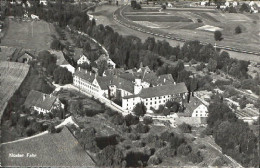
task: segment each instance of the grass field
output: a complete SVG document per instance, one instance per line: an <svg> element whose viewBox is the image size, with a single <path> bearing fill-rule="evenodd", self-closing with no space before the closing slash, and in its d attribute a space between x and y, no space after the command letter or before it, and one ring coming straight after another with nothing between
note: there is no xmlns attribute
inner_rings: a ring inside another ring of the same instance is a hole
<svg viewBox="0 0 260 168"><path fill-rule="evenodd" d="M0 62L0 75L1 73L0 80L0 84L1 82L0 89L0 116L2 119L2 115L5 108L9 100L15 92L19 87L23 81L27 74L29 70L29 65L21 63L11 62Z"/></svg>
<svg viewBox="0 0 260 168"><path fill-rule="evenodd" d="M44 21L37 21L23 22L19 22L14 20L10 20L9 23L9 27L7 31L7 33L3 39L1 45L7 46L22 47L28 49L46 50L50 49L50 44L52 40L51 34L55 34L55 30L52 24L50 24Z"/></svg>

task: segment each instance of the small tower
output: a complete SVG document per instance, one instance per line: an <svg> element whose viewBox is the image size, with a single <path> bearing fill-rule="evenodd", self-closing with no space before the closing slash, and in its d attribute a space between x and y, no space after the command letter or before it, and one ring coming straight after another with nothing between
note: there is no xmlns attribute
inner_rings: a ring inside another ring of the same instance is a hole
<svg viewBox="0 0 260 168"><path fill-rule="evenodd" d="M140 92L142 89L141 81L141 77L139 76L136 78L135 79L134 92L135 95L140 93Z"/></svg>

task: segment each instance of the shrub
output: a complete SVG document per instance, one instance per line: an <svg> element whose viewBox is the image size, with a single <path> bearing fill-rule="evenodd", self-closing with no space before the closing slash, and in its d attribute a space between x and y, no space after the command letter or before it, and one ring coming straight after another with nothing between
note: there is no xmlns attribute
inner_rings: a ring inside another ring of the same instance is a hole
<svg viewBox="0 0 260 168"><path fill-rule="evenodd" d="M157 165L161 163L162 162L161 159L156 156L151 156L148 161L148 164L151 165Z"/></svg>
<svg viewBox="0 0 260 168"><path fill-rule="evenodd" d="M141 5L140 4L136 4L136 5L135 9L140 10L141 9Z"/></svg>
<svg viewBox="0 0 260 168"><path fill-rule="evenodd" d="M237 26L235 29L235 33L238 34L242 33L242 30L240 26Z"/></svg>
<svg viewBox="0 0 260 168"><path fill-rule="evenodd" d="M175 136L173 132L170 132L166 131L162 133L161 136L160 136L163 141L171 142L170 141L171 139L175 137L173 136Z"/></svg>
<svg viewBox="0 0 260 168"><path fill-rule="evenodd" d="M164 11L166 9L166 5L162 5L161 7Z"/></svg>
<svg viewBox="0 0 260 168"><path fill-rule="evenodd" d="M140 139L140 135L136 133L131 133L127 136L132 140L139 140Z"/></svg>
<svg viewBox="0 0 260 168"><path fill-rule="evenodd" d="M135 132L140 133L147 133L149 130L149 126L145 125L141 123L140 123L136 125Z"/></svg>
<svg viewBox="0 0 260 168"><path fill-rule="evenodd" d="M214 33L214 37L216 41L220 41L224 38L222 38L222 34L221 31L215 31Z"/></svg>
<svg viewBox="0 0 260 168"><path fill-rule="evenodd" d="M98 153L96 158L98 166L113 167L121 167L124 160L123 152L118 148L114 146L107 146L107 147L103 149L100 153Z"/></svg>
<svg viewBox="0 0 260 168"><path fill-rule="evenodd" d="M146 116L146 118L145 116L143 120L144 124L149 125L153 123L153 121L152 117L150 117Z"/></svg>
<svg viewBox="0 0 260 168"><path fill-rule="evenodd" d="M178 126L180 130L184 133L191 133L191 128L192 128L189 124L183 123L182 124Z"/></svg>
<svg viewBox="0 0 260 168"><path fill-rule="evenodd" d="M129 114L125 116L125 119L124 117L127 126L134 125L138 124L139 122L139 118L136 116L131 115L133 114Z"/></svg>
<svg viewBox="0 0 260 168"><path fill-rule="evenodd" d="M113 116L111 122L116 125L121 125L125 122L124 118L122 114L117 113L117 114Z"/></svg>
<svg viewBox="0 0 260 168"><path fill-rule="evenodd" d="M203 161L203 157L201 155L199 151L195 152L191 152L188 156L188 160L192 162L193 163L199 163Z"/></svg>
<svg viewBox="0 0 260 168"><path fill-rule="evenodd" d="M243 3L240 8L239 11L242 12L250 12L250 8L248 4Z"/></svg>
<svg viewBox="0 0 260 168"><path fill-rule="evenodd" d="M192 150L191 146L187 144L181 144L177 149L177 153L178 155L182 155L187 156Z"/></svg>
<svg viewBox="0 0 260 168"><path fill-rule="evenodd" d="M56 133L56 129L54 125L55 124L50 124L48 128L48 132L52 133Z"/></svg>

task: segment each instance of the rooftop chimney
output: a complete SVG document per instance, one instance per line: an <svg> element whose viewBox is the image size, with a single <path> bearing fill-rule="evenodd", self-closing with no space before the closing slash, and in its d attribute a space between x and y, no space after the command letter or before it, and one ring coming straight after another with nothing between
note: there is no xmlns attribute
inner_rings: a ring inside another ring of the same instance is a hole
<svg viewBox="0 0 260 168"><path fill-rule="evenodd" d="M164 78L164 84L166 82L166 78Z"/></svg>
<svg viewBox="0 0 260 168"><path fill-rule="evenodd" d="M78 67L79 72L80 71L80 67Z"/></svg>
<svg viewBox="0 0 260 168"><path fill-rule="evenodd" d="M86 69L85 73L87 74L88 71Z"/></svg>

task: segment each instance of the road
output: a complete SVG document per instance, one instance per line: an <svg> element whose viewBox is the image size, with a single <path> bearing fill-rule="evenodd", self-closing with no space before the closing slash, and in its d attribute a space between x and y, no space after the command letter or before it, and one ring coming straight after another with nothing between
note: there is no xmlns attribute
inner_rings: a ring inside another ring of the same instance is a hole
<svg viewBox="0 0 260 168"><path fill-rule="evenodd" d="M102 6L96 7L96 8L95 12L91 13L97 20L97 24L109 25L111 27L117 32L122 35L127 36L129 35L133 35L139 38L144 42L148 37L153 37L157 40L164 40L168 41L171 46L175 46L179 45L181 46L185 43L183 42L174 40L160 37L135 30L134 30L123 25L117 22L113 19L113 12L119 8L116 6L108 5L104 5ZM252 61L256 62L260 62L260 56L251 54L242 53L234 52L235 51L222 50L228 52L232 58L236 58L240 60Z"/></svg>

